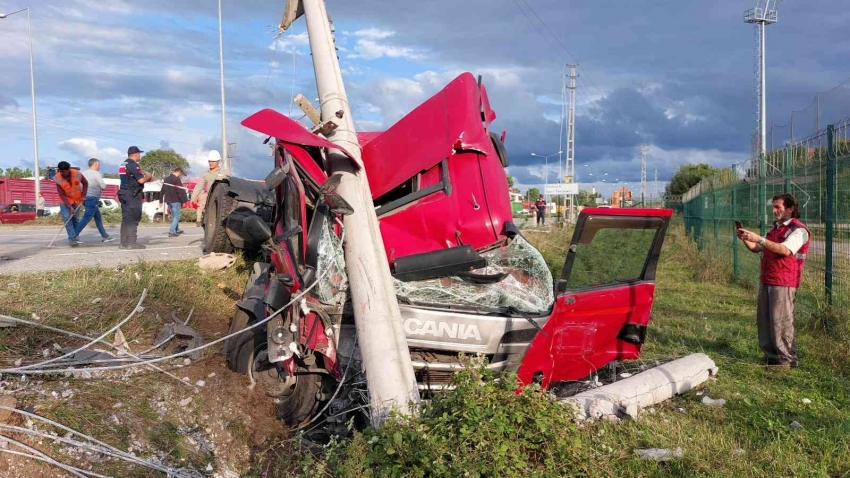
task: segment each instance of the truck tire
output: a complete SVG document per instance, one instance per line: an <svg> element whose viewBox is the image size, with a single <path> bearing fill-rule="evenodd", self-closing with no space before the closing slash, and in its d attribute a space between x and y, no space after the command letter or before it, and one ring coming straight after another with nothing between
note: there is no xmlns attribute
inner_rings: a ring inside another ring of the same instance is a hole
<svg viewBox="0 0 850 478"><path fill-rule="evenodd" d="M206 253L231 253L234 249L225 230L224 221L228 214L233 211L234 207L235 199L229 195L229 186L225 183L221 182L214 185L212 190L207 199L204 211L204 247Z"/></svg>

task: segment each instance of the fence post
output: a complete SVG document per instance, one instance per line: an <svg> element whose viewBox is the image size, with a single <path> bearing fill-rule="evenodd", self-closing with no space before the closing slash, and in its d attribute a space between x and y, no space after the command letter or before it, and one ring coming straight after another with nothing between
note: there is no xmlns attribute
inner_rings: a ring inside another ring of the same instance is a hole
<svg viewBox="0 0 850 478"><path fill-rule="evenodd" d="M792 166L793 163L791 155L791 147L789 144L785 149L784 173L785 181L785 193L793 194L792 189L792 179L791 181L793 175Z"/></svg>
<svg viewBox="0 0 850 478"><path fill-rule="evenodd" d="M832 305L833 273L833 246L834 236L835 202L836 162L836 154L834 136L834 125L829 125L827 129L827 140L828 144L827 159L826 182L826 208L825 241L825 297L827 305Z"/></svg>
<svg viewBox="0 0 850 478"><path fill-rule="evenodd" d="M719 219L718 213L717 194L716 190L712 192L713 210L713 228L715 244L716 244L718 239Z"/></svg>
<svg viewBox="0 0 850 478"><path fill-rule="evenodd" d="M759 155L758 164L758 207L759 215L760 235L763 236L766 234L766 228L767 220L766 216L767 212L766 207L767 202L766 181L765 152L763 152Z"/></svg>
<svg viewBox="0 0 850 478"><path fill-rule="evenodd" d="M739 278L739 266L738 247L737 231L734 226L734 222L733 221L732 234L732 245L733 267L733 278L736 282ZM738 190L737 186L732 188L732 220L737 219L737 212Z"/></svg>

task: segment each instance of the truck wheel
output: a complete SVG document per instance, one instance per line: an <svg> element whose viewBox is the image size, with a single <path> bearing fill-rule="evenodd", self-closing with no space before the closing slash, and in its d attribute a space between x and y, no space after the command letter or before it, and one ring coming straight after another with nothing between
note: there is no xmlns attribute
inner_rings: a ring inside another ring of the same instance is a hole
<svg viewBox="0 0 850 478"><path fill-rule="evenodd" d="M229 369L248 376L254 381L262 384L267 394L275 397L277 418L290 427L296 426L312 418L319 405L319 394L321 390L322 378L320 374L308 373L302 368L297 368L295 377L281 377L276 366L268 362L266 330L259 327L236 336L225 343L224 351ZM238 307L231 323L229 335L247 327L251 321L251 315Z"/></svg>
<svg viewBox="0 0 850 478"><path fill-rule="evenodd" d="M225 183L218 183L213 188L207 199L205 208L203 212L204 216L204 244L206 253L230 253L234 250L226 231L223 223L228 214L234 209L234 199L229 194L229 186Z"/></svg>

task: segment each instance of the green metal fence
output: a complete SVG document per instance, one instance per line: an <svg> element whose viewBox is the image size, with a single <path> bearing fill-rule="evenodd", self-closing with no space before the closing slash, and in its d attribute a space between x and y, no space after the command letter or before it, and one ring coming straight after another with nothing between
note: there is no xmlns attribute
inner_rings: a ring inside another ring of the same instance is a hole
<svg viewBox="0 0 850 478"><path fill-rule="evenodd" d="M682 197L686 232L694 238L700 247L716 255L718 261L730 261L734 279L753 285L758 285L760 255L751 253L735 236L734 220L740 221L745 228L765 234L773 223L771 197L788 191L799 200L801 219L811 231L811 242L802 285L798 295L798 306L811 312L822 310L824 306L847 307L850 303L850 119L835 124L805 139L768 152L758 160L745 162L720 171L712 177L704 179Z"/></svg>

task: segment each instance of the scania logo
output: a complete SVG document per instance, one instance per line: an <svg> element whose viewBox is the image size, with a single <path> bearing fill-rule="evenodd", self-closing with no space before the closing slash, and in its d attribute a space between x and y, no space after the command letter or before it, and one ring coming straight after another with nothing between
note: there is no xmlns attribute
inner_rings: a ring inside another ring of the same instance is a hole
<svg viewBox="0 0 850 478"><path fill-rule="evenodd" d="M432 336L436 338L442 338L447 337L453 339L467 340L474 339L481 342L481 335L478 326L473 324L439 322L430 320L422 320L414 318L405 319L404 328L407 335L418 336Z"/></svg>

